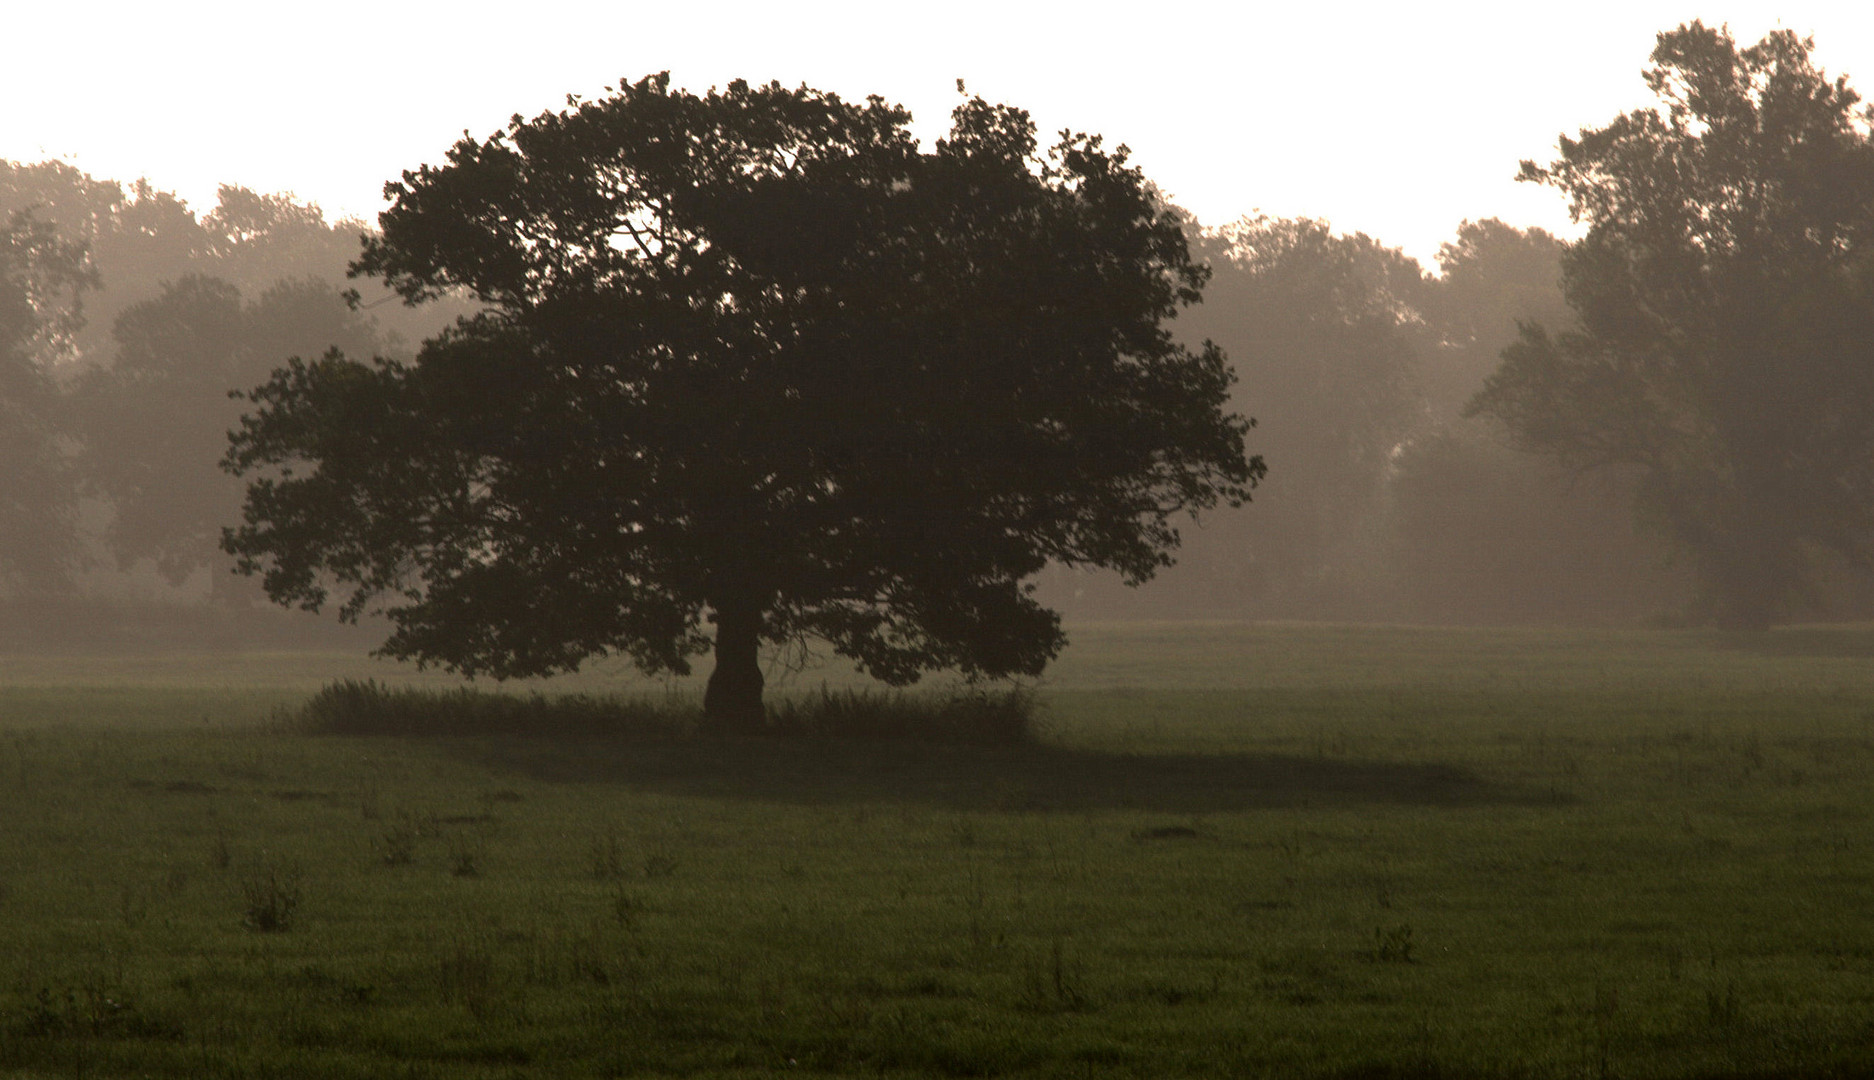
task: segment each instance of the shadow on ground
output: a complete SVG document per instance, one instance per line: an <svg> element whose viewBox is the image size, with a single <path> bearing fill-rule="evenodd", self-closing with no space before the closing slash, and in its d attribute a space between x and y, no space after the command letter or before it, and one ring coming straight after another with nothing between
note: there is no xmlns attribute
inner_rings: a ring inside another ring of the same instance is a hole
<svg viewBox="0 0 1874 1080"><path fill-rule="evenodd" d="M1464 769L1442 764L1372 763L1271 755L1124 755L1037 745L990 747L816 738L734 739L700 738L660 741L464 740L457 749L482 765L550 782L618 784L668 794L809 804L860 802L916 802L959 808L1009 811L1119 809L1189 812L1374 803L1453 807L1481 805L1553 805L1568 799L1553 792L1493 784Z"/></svg>
<svg viewBox="0 0 1874 1080"><path fill-rule="evenodd" d="M1800 657L1874 659L1874 626L1853 625L1849 626L1813 626L1781 627L1761 632L1711 631L1711 639L1718 647L1739 652L1772 657Z"/></svg>

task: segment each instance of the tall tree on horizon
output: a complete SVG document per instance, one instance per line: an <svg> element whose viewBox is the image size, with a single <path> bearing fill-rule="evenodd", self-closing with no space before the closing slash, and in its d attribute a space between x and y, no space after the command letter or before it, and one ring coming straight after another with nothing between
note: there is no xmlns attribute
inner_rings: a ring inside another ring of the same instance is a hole
<svg viewBox="0 0 1874 1080"><path fill-rule="evenodd" d="M84 246L62 239L51 225L26 212L14 212L0 230L0 583L9 594L58 592L66 586L77 557L73 527L75 494L62 437L57 389L51 370L72 353L74 339L82 324L81 298L97 281Z"/></svg>
<svg viewBox="0 0 1874 1080"><path fill-rule="evenodd" d="M1874 199L1873 118L1844 78L1829 79L1811 60L1812 42L1780 30L1741 50L1727 32L1693 22L1659 36L1645 80L1660 102L1560 142L1560 156L1546 168L1525 161L1521 178L1559 188L1589 232L1564 254L1564 289L1578 325L1569 329L1528 325L1470 408L1503 421L1521 445L1578 472L1623 468L1637 473L1636 512L1688 556L1712 617L1726 627L1763 628L1785 615L1804 587L1811 551L1824 550L1863 568L1874 558Z"/></svg>

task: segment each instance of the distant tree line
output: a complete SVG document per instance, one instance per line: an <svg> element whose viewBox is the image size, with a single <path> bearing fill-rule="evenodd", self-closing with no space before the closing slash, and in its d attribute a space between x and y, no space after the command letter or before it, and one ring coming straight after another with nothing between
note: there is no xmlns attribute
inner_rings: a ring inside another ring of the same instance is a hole
<svg viewBox="0 0 1874 1080"><path fill-rule="evenodd" d="M1493 220L1463 222L1430 269L1370 236L1339 234L1324 220L1254 218L1208 228L1164 205L1210 273L1201 301L1166 324L1186 349L1219 345L1236 371L1235 410L1258 419L1247 443L1269 466L1252 506L1220 508L1184 530L1177 563L1144 589L1128 589L1118 575L1053 566L1039 574L1040 601L1085 617L1352 619L1489 623L1672 620L1754 628L1789 619L1869 617L1874 605L1874 144L1857 94L1810 64L1809 43L1783 31L1742 49L1724 32L1693 23L1661 35L1646 78L1660 102L1563 141L1553 164L1523 163L1523 179L1558 188L1587 232L1574 243ZM372 230L285 197L226 187L206 214L149 185L99 181L64 164L0 165L0 598L41 611L112 594L242 613L262 597L219 548L223 528L239 521L243 484L216 467L246 405L228 393L262 386L292 356L411 357L424 337L453 324L461 342L495 323L456 320L489 309L443 275L410 307L375 279L344 280Z"/></svg>
<svg viewBox="0 0 1874 1080"><path fill-rule="evenodd" d="M436 327L440 316L381 302L389 294L369 287L357 306L347 304L345 272L367 228L358 221L328 221L315 205L223 186L215 207L199 215L174 195L141 182L130 186L94 178L64 163L0 163L0 452L6 456L0 483L0 622L15 639L54 634L60 625L107 600L173 608L210 605L228 613L250 608L262 595L250 582L229 573L230 561L216 549L221 529L238 515L242 485L216 467L242 409L228 392L257 384L290 355L316 355L332 346L393 355Z"/></svg>
<svg viewBox="0 0 1874 1080"><path fill-rule="evenodd" d="M1440 252L1436 273L1368 236L1339 234L1319 220L1256 218L1198 232L1194 241L1214 271L1203 304L1182 314L1176 332L1221 344L1239 373L1238 398L1259 419L1252 443L1271 469L1251 506L1218 512L1185 534L1179 562L1147 590L1130 590L1095 575L1051 574L1046 591L1070 611L1090 616L1388 620L1476 623L1630 622L1680 612L1690 599L1684 574L1659 539L1633 527L1632 478L1621 473L1573 476L1543 456L1519 449L1497 420L1465 413L1523 324L1562 325L1570 318L1561 285L1564 243L1540 229L1521 230L1496 220L1465 222Z"/></svg>
<svg viewBox="0 0 1874 1080"><path fill-rule="evenodd" d="M1252 220L1200 234L1217 275L1183 332L1217 340L1236 361L1242 398L1263 422L1255 445L1271 469L1254 508L1221 514L1187 538L1183 562L1149 594L1128 595L1096 580L1058 575L1048 584L1069 608L1102 613L1474 621L1661 619L1753 630L1788 620L1869 617L1874 607L1874 116L1842 77L1831 79L1811 63L1811 43L1783 30L1741 49L1726 31L1694 22L1660 35L1645 80L1659 102L1563 140L1555 163L1523 162L1521 179L1558 188L1587 234L1574 244L1493 221L1466 222L1440 253L1436 275L1368 237L1335 235L1324 222Z"/></svg>

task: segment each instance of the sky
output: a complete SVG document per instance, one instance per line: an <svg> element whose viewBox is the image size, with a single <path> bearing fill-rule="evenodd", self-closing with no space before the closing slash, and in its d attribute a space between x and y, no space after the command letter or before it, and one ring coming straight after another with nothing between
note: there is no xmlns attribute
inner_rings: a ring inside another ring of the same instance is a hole
<svg viewBox="0 0 1874 1080"><path fill-rule="evenodd" d="M1144 173L1208 226L1258 213L1325 218L1340 232L1362 231L1429 263L1462 220L1492 217L1567 233L1566 207L1553 191L1511 180L1521 159L1550 160L1558 134L1600 124L1650 100L1639 78L1657 33L1694 18L1728 25L1744 45L1781 26L1814 37L1822 66L1874 92L1874 2L1639 1L1557 4L1315 3L883 2L458 2L334 0L314 3L42 3L8 15L9 58L0 71L0 159L63 159L101 179L147 178L206 212L220 182L297 195L336 216L376 217L385 181L441 155L465 131L485 137L517 113L529 116L660 70L695 91L738 78L809 85L855 98L874 93L912 109L921 138L941 137L961 78L972 94L1029 109L1045 134L1072 127L1129 146Z"/></svg>

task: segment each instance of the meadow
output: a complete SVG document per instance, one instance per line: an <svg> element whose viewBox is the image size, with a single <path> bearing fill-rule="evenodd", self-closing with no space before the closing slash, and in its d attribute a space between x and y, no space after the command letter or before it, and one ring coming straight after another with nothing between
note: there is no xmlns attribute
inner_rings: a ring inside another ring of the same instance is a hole
<svg viewBox="0 0 1874 1080"><path fill-rule="evenodd" d="M1508 630L1156 624L1073 627L1075 644L1039 687L1037 734L1023 745L838 738L736 739L678 732L398 737L306 733L294 711L331 679L443 690L450 680L342 654L0 657L0 1077L489 1077L734 1076L1824 1077L1874 1074L1874 629L1800 626L1753 637L1666 630ZM683 700L694 684L649 682L606 666L506 692ZM830 667L799 675L780 696L855 685Z"/></svg>

